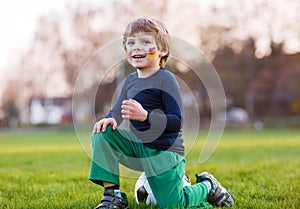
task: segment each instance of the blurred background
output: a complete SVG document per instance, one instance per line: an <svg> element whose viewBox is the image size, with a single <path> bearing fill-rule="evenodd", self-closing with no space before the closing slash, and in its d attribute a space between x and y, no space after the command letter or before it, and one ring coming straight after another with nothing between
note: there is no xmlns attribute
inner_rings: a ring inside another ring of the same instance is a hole
<svg viewBox="0 0 300 209"><path fill-rule="evenodd" d="M227 99L227 127L245 127L259 130L265 127L300 127L300 1L296 0L200 0L173 0L151 1L126 0L122 1L112 0L32 0L24 1L13 0L2 3L0 10L0 25L2 29L0 40L0 129L30 126L72 124L72 96L77 77L87 60L102 46L122 36L122 32L129 21L138 16L147 15L153 16L163 21L167 26L171 34L188 42L200 49L215 67L222 81ZM190 70L183 70L177 65L169 62L170 69L187 83L198 100L202 127L209 125L210 109L209 99L205 89ZM96 96L95 114L101 115L106 113L118 81L116 76L103 83ZM189 101L189 95L183 93L183 101ZM99 68L99 73L107 71Z"/></svg>

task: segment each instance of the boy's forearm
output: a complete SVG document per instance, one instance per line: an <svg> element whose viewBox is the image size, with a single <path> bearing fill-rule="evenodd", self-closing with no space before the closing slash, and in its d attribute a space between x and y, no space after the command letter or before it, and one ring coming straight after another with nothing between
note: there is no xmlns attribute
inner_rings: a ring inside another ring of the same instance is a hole
<svg viewBox="0 0 300 209"><path fill-rule="evenodd" d="M181 130L181 128L182 122L180 117L174 114L164 114L153 111L149 113L148 119L152 126L159 128L164 128L164 131L168 131L177 132Z"/></svg>

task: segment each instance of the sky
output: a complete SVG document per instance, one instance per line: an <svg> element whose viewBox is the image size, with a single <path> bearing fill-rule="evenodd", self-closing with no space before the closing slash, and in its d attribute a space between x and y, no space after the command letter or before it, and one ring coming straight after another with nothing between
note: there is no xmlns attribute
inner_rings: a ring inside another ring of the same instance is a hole
<svg viewBox="0 0 300 209"><path fill-rule="evenodd" d="M30 41L34 33L36 26L37 19L44 14L53 12L57 12L62 13L64 10L67 2L78 2L78 0L28 0L24 1L20 0L11 0L7 1L4 1L0 7L0 24L1 28L0 49L0 69L4 67L14 60L12 58L15 51L21 50L25 48L30 45Z"/></svg>
<svg viewBox="0 0 300 209"><path fill-rule="evenodd" d="M0 37L0 98L1 101L1 90L7 84L5 83L19 71L10 67L15 65L13 64L18 62L18 55L27 49L28 49L31 44L33 37L35 31L37 26L37 21L41 16L53 13L57 13L62 14L66 9L67 3L76 3L81 1L79 0L28 0L24 1L20 0L10 0L6 1L2 1L0 8L0 26L1 30ZM89 0L90 3L96 0ZM9 71L7 70L9 67Z"/></svg>

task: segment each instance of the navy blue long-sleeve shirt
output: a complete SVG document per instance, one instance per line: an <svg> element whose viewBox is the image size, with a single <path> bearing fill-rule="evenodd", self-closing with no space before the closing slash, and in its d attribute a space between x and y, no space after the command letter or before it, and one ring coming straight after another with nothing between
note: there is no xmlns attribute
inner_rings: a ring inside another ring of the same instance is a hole
<svg viewBox="0 0 300 209"><path fill-rule="evenodd" d="M159 150L167 150L176 152L183 156L184 154L184 149L182 135L183 108L179 86L174 75L165 68L162 68L151 76L144 78L139 78L137 72L134 72L128 75L123 85L117 100L107 117L113 117L119 125L122 121L121 106L123 100L133 99L139 102L148 113L148 116L146 120L142 122L138 121L130 120L130 130L142 141L145 146Z"/></svg>

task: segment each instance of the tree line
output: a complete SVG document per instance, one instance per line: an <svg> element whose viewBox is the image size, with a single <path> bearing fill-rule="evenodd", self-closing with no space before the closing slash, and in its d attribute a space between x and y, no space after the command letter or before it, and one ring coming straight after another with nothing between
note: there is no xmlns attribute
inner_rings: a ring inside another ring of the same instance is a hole
<svg viewBox="0 0 300 209"><path fill-rule="evenodd" d="M234 23L227 25L214 23L204 24L196 18L191 20L190 13L182 13L182 16L176 16L169 1L161 1L155 4L148 0L142 3L134 2L134 8L125 2L111 1L107 9L104 5L96 8L90 7L68 7L66 18L58 15L44 16L40 18L32 45L21 57L18 65L19 73L18 78L12 79L2 94L1 108L4 112L6 117L20 117L20 112L27 107L32 97L72 97L72 92L78 76L85 64L95 52L114 38L118 38L127 22L134 17L144 13L160 18L180 31L174 22L183 23L182 28L191 29L193 38L198 41L197 47L203 51L214 65L222 81L228 101L228 107L240 107L245 108L253 119L274 116L294 116L300 114L300 69L299 65L300 53L287 54L283 42L270 41L270 54L257 58L257 42L256 37L251 35L246 39L237 39L232 35L236 28L235 24L240 21L237 17L225 12L226 8L212 7L211 12L217 16L225 17ZM182 72L170 61L169 67L196 91L200 92L201 108L202 114L209 116L209 99L205 93L205 89L195 77L191 71ZM117 76L115 78L99 86L99 91L95 99L96 101L95 112L102 115L105 110L117 84ZM105 69L99 68L99 73L104 73ZM264 9L267 5L260 5L260 10ZM195 4L187 4L189 9ZM190 12L197 14L197 9ZM241 8L246 5L239 3Z"/></svg>

